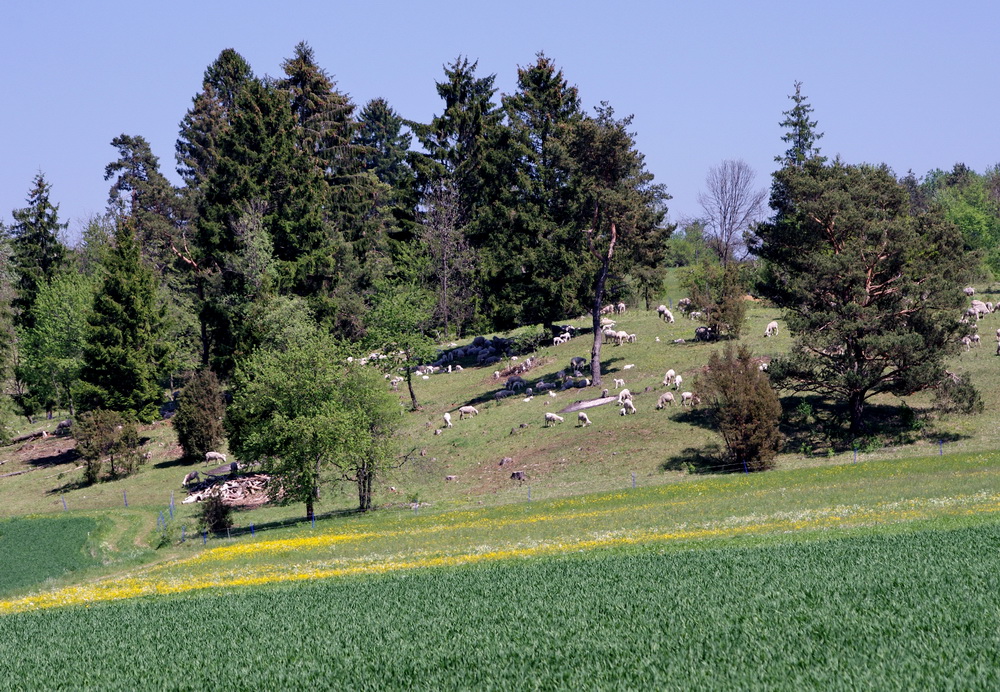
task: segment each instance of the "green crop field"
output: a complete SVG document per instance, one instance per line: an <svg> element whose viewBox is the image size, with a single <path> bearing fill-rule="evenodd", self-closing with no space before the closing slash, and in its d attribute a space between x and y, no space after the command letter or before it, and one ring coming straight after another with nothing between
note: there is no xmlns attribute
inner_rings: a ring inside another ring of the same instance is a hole
<svg viewBox="0 0 1000 692"><path fill-rule="evenodd" d="M96 547L90 539L97 530L97 520L85 517L38 517L8 520L0 522L0 554L2 561L0 572L0 596L5 596L37 586L46 581L64 577L69 573L97 564Z"/></svg>
<svg viewBox="0 0 1000 692"><path fill-rule="evenodd" d="M0 617L0 678L13 687L121 689L269 689L315 687L341 689L596 689L996 689L1000 679L1000 526L990 525L768 545L664 552L651 546L382 575L124 601Z"/></svg>
<svg viewBox="0 0 1000 692"><path fill-rule="evenodd" d="M403 414L399 453L410 453L408 462L381 479L376 491L377 512L358 515L351 485L325 486L316 527L303 522L300 504L237 511L232 536L203 539L196 532L197 505L183 504L183 474L202 465L184 463L168 420L141 429L150 461L131 477L83 487L70 438L37 439L0 452L0 517L15 519L0 522L0 688L385 688L654 688L991 689L997 687L997 549L1000 539L1000 432L992 417L1000 403L1000 361L988 346L955 355L948 368L972 374L987 406L983 415L936 414L929 393L902 400L883 396L871 403L881 433L851 442L838 432L827 402L788 396L784 402L789 443L774 471L758 474L724 473L700 464L698 452L719 439L705 417L682 409L653 410L667 367L681 372L688 390L717 344L691 344L694 322L663 323L652 313L634 309L619 318L622 329L639 334L638 343L603 347L607 387L619 376L636 395L637 415L623 417L610 405L587 410L594 425L582 429L571 412L562 425L542 427L542 416L598 394L588 389L494 401L493 368L474 368L414 381L422 410ZM530 384L547 380L590 347L586 336L538 351L540 365L525 375ZM743 340L762 356L779 356L791 343L786 332L765 340L762 329L777 313L754 303ZM442 414L472 402L481 414L443 429ZM996 328L991 315L980 328L984 335ZM509 478L514 469L527 472L524 483Z"/></svg>

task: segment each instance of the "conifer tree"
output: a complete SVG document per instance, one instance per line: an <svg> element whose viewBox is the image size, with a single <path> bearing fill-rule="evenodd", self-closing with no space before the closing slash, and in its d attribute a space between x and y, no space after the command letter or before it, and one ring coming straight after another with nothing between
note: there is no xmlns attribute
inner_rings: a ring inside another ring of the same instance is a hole
<svg viewBox="0 0 1000 692"><path fill-rule="evenodd" d="M203 369L197 372L186 385L180 395L176 412L171 420L186 458L193 460L203 460L207 452L215 450L225 435L223 424L225 410L218 379L211 370Z"/></svg>
<svg viewBox="0 0 1000 692"><path fill-rule="evenodd" d="M35 321L34 306L38 293L44 284L63 268L66 251L58 235L68 224L58 222L58 205L53 205L50 200L51 186L39 172L34 179L32 188L27 199L28 207L13 211L14 223L11 229L11 250L16 280L17 296L12 303L16 311L14 324L27 328L33 327Z"/></svg>
<svg viewBox="0 0 1000 692"><path fill-rule="evenodd" d="M795 105L789 110L783 112L785 119L779 124L787 130L780 139L789 144L789 148L783 156L775 157L775 161L785 166L792 165L801 167L806 160L820 155L820 149L814 145L818 139L822 138L824 134L814 131L818 121L809 119L814 108L808 103L807 97L801 94L802 83L797 80L794 84L795 93L789 97Z"/></svg>
<svg viewBox="0 0 1000 692"><path fill-rule="evenodd" d="M163 392L158 382L169 356L169 349L164 339L164 309L159 305L156 294L156 283L151 269L142 262L132 222L128 219L120 219L115 234L115 246L104 269L102 283L95 296L93 310L89 320L90 329L84 353L77 400L82 411L100 408L131 414L144 423L155 419L163 399Z"/></svg>

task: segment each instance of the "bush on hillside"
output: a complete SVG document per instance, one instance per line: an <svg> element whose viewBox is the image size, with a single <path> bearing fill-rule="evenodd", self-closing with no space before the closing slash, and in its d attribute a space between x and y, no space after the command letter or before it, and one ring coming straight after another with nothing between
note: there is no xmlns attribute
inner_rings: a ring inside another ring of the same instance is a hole
<svg viewBox="0 0 1000 692"><path fill-rule="evenodd" d="M223 424L225 410L220 386L217 377L212 371L206 369L198 371L184 388L179 397L177 411L172 420L179 442L187 459L204 459L207 452L216 450L225 435Z"/></svg>

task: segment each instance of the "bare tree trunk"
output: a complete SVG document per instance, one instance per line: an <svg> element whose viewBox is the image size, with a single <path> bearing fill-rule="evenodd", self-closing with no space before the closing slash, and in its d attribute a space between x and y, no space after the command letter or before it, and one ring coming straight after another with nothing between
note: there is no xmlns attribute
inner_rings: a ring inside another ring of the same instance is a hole
<svg viewBox="0 0 1000 692"><path fill-rule="evenodd" d="M415 411L419 410L419 407L412 384L412 368L408 367L407 366L406 375L408 389L411 399L411 411Z"/></svg>
<svg viewBox="0 0 1000 692"><path fill-rule="evenodd" d="M611 237L606 255L599 254L592 246L592 251L602 263L595 284L595 297L592 309L592 317L594 338L591 355L591 362L592 384L599 387L602 383L600 355L603 335L601 327L601 310L606 280L617 239L616 226L612 222L611 227Z"/></svg>

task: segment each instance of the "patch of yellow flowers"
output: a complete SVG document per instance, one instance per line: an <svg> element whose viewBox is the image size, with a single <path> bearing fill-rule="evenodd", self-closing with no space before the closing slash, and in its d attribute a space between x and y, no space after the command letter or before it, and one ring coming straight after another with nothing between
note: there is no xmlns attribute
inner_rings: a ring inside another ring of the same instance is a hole
<svg viewBox="0 0 1000 692"><path fill-rule="evenodd" d="M483 562L563 554L573 552L633 545L820 530L835 527L853 527L892 522L906 522L934 516L1000 512L1000 494L983 493L943 498L921 498L867 506L840 506L794 512L780 512L769 515L733 517L699 526L682 526L671 529L639 529L594 533L580 540L539 540L526 545L484 546L448 554L412 551L398 556L365 557L349 559L315 559L300 563L284 562L245 566L242 570L223 567L239 558L297 553L354 541L363 541L382 537L481 527L486 520L478 519L438 524L409 531L338 533L280 540L241 543L208 550L196 556L146 570L138 575L65 588L0 603L0 615L46 608L93 603L145 596L174 594L202 589L250 586L355 575L376 575L411 569L470 565ZM540 515L494 522L489 525L540 522L601 515L614 509L554 515ZM185 568L196 565L209 568L206 574L190 574Z"/></svg>

